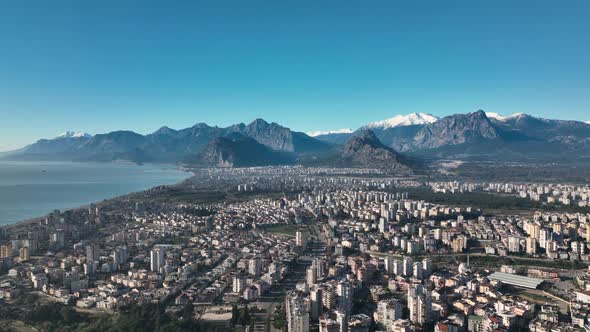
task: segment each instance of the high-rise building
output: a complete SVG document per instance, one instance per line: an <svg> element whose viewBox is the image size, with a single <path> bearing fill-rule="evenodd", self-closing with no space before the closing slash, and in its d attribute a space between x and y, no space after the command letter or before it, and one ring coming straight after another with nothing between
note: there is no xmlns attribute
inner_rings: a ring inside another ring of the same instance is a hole
<svg viewBox="0 0 590 332"><path fill-rule="evenodd" d="M380 233L385 233L386 230L388 230L388 226L387 222L385 218L381 218L379 221L379 225L378 226Z"/></svg>
<svg viewBox="0 0 590 332"><path fill-rule="evenodd" d="M428 252L432 252L436 251L437 247L437 241L434 237L430 236L426 236L423 241L424 251Z"/></svg>
<svg viewBox="0 0 590 332"><path fill-rule="evenodd" d="M316 286L312 286L314 287L310 287L310 314L311 318L313 321L317 321L322 313L323 306L322 303L322 299L321 288L320 288Z"/></svg>
<svg viewBox="0 0 590 332"><path fill-rule="evenodd" d="M389 256L385 258L384 263L384 267L388 275L393 275L394 273L393 269L394 267L394 260L395 260L393 256Z"/></svg>
<svg viewBox="0 0 590 332"><path fill-rule="evenodd" d="M19 251L19 259L21 262L25 262L29 260L30 259L30 255L29 248L27 247L21 247Z"/></svg>
<svg viewBox="0 0 590 332"><path fill-rule="evenodd" d="M260 276L262 268L260 260L257 258L253 258L249 260L248 265L248 270L249 274L256 277Z"/></svg>
<svg viewBox="0 0 590 332"><path fill-rule="evenodd" d="M430 296L427 290L426 291L422 285L410 285L408 292L408 307L410 311L410 320L414 323L418 325L424 325L431 321L431 303Z"/></svg>
<svg viewBox="0 0 590 332"><path fill-rule="evenodd" d="M508 251L512 253L516 253L520 252L520 238L515 236L512 236L508 238Z"/></svg>
<svg viewBox="0 0 590 332"><path fill-rule="evenodd" d="M431 259L427 257L422 260L422 262L423 272L425 276L425 277L429 277L432 274L433 270L433 264Z"/></svg>
<svg viewBox="0 0 590 332"><path fill-rule="evenodd" d="M150 259L150 263L151 271L156 272L160 272L161 268L165 265L165 250L162 248L156 248L151 251Z"/></svg>
<svg viewBox="0 0 590 332"><path fill-rule="evenodd" d="M322 288L322 303L324 307L331 310L335 308L336 306L336 293L334 289L331 285L327 285L323 287Z"/></svg>
<svg viewBox="0 0 590 332"><path fill-rule="evenodd" d="M338 310L336 312L335 310L336 320L337 321L339 328L339 332L347 332L348 330L348 322L349 314L345 312Z"/></svg>
<svg viewBox="0 0 590 332"><path fill-rule="evenodd" d="M232 290L235 293L241 293L244 289L246 286L246 276L239 274L240 275L236 275L233 277Z"/></svg>
<svg viewBox="0 0 590 332"><path fill-rule="evenodd" d="M526 253L532 255L536 254L537 252L537 240L533 238L530 237L526 239Z"/></svg>
<svg viewBox="0 0 590 332"><path fill-rule="evenodd" d="M306 279L308 287L310 287L316 284L317 282L317 269L316 267L312 265L313 266L308 267L306 273Z"/></svg>
<svg viewBox="0 0 590 332"><path fill-rule="evenodd" d="M296 245L301 247L305 247L306 245L306 237L304 233L302 231L298 230L297 232L296 230Z"/></svg>
<svg viewBox="0 0 590 332"><path fill-rule="evenodd" d="M50 239L50 243L52 247L57 248L63 248L63 247L65 243L65 234L64 230L60 229L59 229L52 233L51 232Z"/></svg>
<svg viewBox="0 0 590 332"><path fill-rule="evenodd" d="M463 236L458 236L454 239L453 239L451 244L452 250L453 252L458 253L463 252L466 247L466 238Z"/></svg>
<svg viewBox="0 0 590 332"><path fill-rule="evenodd" d="M285 307L287 319L287 332L309 332L309 315L305 301L305 297L297 291L292 292L288 293L285 299Z"/></svg>
<svg viewBox="0 0 590 332"><path fill-rule="evenodd" d="M578 254L576 255L584 254L585 250L585 245L583 241L572 241L570 245L572 250L572 254Z"/></svg>
<svg viewBox="0 0 590 332"><path fill-rule="evenodd" d="M551 239L552 241L553 235L552 229L548 228L542 228L539 232L539 237L537 238L539 241L539 246L542 248L546 248L546 244L548 240L549 242Z"/></svg>
<svg viewBox="0 0 590 332"><path fill-rule="evenodd" d="M113 263L115 270L118 270L122 264L124 264L127 260L127 255L128 257L127 251L127 247L123 246L115 249L112 254L113 262Z"/></svg>
<svg viewBox="0 0 590 332"><path fill-rule="evenodd" d="M93 262L86 262L83 264L84 272L87 276L91 276L94 275L97 269L97 262L95 261Z"/></svg>
<svg viewBox="0 0 590 332"><path fill-rule="evenodd" d="M412 276L413 272L413 260L409 257L405 256L403 260L403 270L402 272L403 276L408 277Z"/></svg>
<svg viewBox="0 0 590 332"><path fill-rule="evenodd" d="M529 237L536 238L534 239L539 239L540 235L540 225L536 223L532 223L530 224L529 225Z"/></svg>
<svg viewBox="0 0 590 332"><path fill-rule="evenodd" d="M402 275L403 273L403 262L400 260L397 259L393 261L393 274L398 275Z"/></svg>
<svg viewBox="0 0 590 332"><path fill-rule="evenodd" d="M99 261L100 254L99 250L99 246L96 244L88 244L86 247L86 261L88 262L92 262Z"/></svg>
<svg viewBox="0 0 590 332"><path fill-rule="evenodd" d="M413 265L413 269L412 276L417 279L420 280L424 279L423 278L423 266L421 262L415 262Z"/></svg>
<svg viewBox="0 0 590 332"><path fill-rule="evenodd" d="M392 330L393 325L397 319L398 320L402 318L403 307L399 301L394 299L389 300L383 300L378 302L377 307L377 316L376 320L384 326L388 331Z"/></svg>
<svg viewBox="0 0 590 332"><path fill-rule="evenodd" d="M384 222L389 221L391 218L391 214L389 208L387 204L382 203L380 209L380 214ZM380 227L380 231L383 232L385 231L381 230L381 225ZM380 221L380 226L381 224L381 219Z"/></svg>
<svg viewBox="0 0 590 332"><path fill-rule="evenodd" d="M337 284L336 292L338 296L338 308L344 312L349 313L352 307L352 287L349 281L342 281Z"/></svg>
<svg viewBox="0 0 590 332"><path fill-rule="evenodd" d="M317 275L317 280L325 278L327 274L326 263L324 259L320 257L317 257L319 258L315 258L312 262L312 267L313 265L316 269Z"/></svg>
<svg viewBox="0 0 590 332"><path fill-rule="evenodd" d="M3 258L12 257L13 250L11 244L8 244L0 246L0 258Z"/></svg>

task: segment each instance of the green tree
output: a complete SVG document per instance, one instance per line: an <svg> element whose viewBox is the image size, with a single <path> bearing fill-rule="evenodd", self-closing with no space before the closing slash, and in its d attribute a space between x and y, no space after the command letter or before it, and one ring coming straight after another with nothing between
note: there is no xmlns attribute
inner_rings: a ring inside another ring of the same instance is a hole
<svg viewBox="0 0 590 332"><path fill-rule="evenodd" d="M249 309L247 305L246 305L240 310L239 323L239 324L244 325L248 325L250 321L251 317L249 311Z"/></svg>
<svg viewBox="0 0 590 332"><path fill-rule="evenodd" d="M239 311L237 305L233 304L235 305L232 305L232 317L231 321L232 325L233 325L237 324L239 317L240 312Z"/></svg>
<svg viewBox="0 0 590 332"><path fill-rule="evenodd" d="M183 319L188 320L192 320L194 315L194 307L193 303L189 301L183 308Z"/></svg>

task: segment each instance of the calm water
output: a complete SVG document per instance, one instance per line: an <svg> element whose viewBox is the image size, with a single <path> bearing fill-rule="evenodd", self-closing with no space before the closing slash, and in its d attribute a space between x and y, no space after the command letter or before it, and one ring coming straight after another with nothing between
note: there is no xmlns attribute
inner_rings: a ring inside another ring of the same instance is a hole
<svg viewBox="0 0 590 332"><path fill-rule="evenodd" d="M55 209L68 209L109 198L136 191L147 189L159 185L176 183L190 176L190 174L178 170L172 165L137 165L121 163L80 163L58 162L0 162L0 225L13 223L30 218L42 216Z"/></svg>

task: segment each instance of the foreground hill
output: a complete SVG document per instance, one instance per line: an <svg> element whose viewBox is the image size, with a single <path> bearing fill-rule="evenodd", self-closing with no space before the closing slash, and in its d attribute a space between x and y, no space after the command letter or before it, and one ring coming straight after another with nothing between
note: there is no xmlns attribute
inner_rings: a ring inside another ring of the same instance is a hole
<svg viewBox="0 0 590 332"><path fill-rule="evenodd" d="M304 160L304 164L319 166L360 167L363 168L376 168L399 174L409 174L413 173L413 165L393 149L382 144L372 130L366 129L356 133L343 145L320 157L317 157L312 160Z"/></svg>

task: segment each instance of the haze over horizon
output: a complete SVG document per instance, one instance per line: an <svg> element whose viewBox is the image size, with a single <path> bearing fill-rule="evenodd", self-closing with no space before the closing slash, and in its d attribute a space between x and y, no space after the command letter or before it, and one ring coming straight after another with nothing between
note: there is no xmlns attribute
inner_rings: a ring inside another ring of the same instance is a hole
<svg viewBox="0 0 590 332"><path fill-rule="evenodd" d="M145 135L165 125L179 130L200 122L221 126L262 118L304 132L353 128L400 114L422 112L439 116L483 110L508 115L520 112L547 118L588 121L590 76L590 59L587 55L590 46L590 4L585 1L570 1L567 6L548 1L476 3L464 1L425 4L380 2L367 9L360 3L323 2L304 5L300 3L233 2L224 7L214 2L183 2L171 7L153 2L111 1L94 4L66 1L61 4L38 2L34 5L2 4L3 18L0 22L0 40L5 51L0 56L0 152L18 148L42 138L51 138L67 130L103 133L115 130L132 130Z"/></svg>

